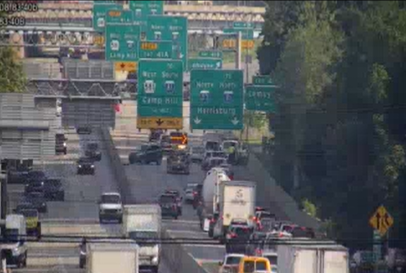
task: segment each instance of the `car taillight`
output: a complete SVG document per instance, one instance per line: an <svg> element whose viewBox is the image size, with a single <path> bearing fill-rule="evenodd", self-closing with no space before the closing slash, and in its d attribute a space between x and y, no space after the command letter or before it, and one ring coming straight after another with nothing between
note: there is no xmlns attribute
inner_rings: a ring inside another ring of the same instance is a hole
<svg viewBox="0 0 406 273"><path fill-rule="evenodd" d="M281 232L282 233L279 233L278 237L281 238L285 235Z"/></svg>
<svg viewBox="0 0 406 273"><path fill-rule="evenodd" d="M230 180L233 180L233 175L231 175L229 176Z"/></svg>
<svg viewBox="0 0 406 273"><path fill-rule="evenodd" d="M262 250L257 248L255 251L256 255L258 256L262 256Z"/></svg>
<svg viewBox="0 0 406 273"><path fill-rule="evenodd" d="M197 194L196 190L195 192L194 190L193 195L196 196Z"/></svg>
<svg viewBox="0 0 406 273"><path fill-rule="evenodd" d="M175 209L176 209L176 205L172 205L172 208Z"/></svg>
<svg viewBox="0 0 406 273"><path fill-rule="evenodd" d="M211 218L210 221L210 223L215 223L215 222L214 218Z"/></svg>

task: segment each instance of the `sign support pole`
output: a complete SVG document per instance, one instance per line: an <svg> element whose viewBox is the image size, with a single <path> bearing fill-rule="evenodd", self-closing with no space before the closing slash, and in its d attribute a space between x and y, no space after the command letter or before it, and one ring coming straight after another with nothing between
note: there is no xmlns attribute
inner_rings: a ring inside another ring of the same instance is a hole
<svg viewBox="0 0 406 273"><path fill-rule="evenodd" d="M241 69L241 56L242 40L242 35L240 31L238 31L237 38L237 43L236 60L236 69Z"/></svg>

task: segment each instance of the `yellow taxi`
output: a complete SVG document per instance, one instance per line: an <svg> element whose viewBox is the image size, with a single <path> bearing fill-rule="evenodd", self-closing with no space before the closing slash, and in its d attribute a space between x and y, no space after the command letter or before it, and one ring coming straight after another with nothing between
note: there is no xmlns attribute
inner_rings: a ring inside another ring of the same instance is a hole
<svg viewBox="0 0 406 273"><path fill-rule="evenodd" d="M246 256L241 259L239 264L238 273L272 273L271 269L271 265L268 259L263 257L254 257Z"/></svg>

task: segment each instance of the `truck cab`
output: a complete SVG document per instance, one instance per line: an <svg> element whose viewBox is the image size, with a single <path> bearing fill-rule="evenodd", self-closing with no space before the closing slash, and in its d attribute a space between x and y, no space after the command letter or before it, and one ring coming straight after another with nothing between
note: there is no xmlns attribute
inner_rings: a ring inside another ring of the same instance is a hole
<svg viewBox="0 0 406 273"><path fill-rule="evenodd" d="M2 250L6 260L7 264L15 265L19 268L26 267L27 263L27 246L25 242L26 232L26 224L24 216L15 214L11 214L6 216L5 233L3 237L3 241L0 246Z"/></svg>
<svg viewBox="0 0 406 273"><path fill-rule="evenodd" d="M123 210L123 206L120 194L115 192L110 192L108 193L103 193L99 201L99 222L102 223L106 220L116 220L120 223L122 223Z"/></svg>

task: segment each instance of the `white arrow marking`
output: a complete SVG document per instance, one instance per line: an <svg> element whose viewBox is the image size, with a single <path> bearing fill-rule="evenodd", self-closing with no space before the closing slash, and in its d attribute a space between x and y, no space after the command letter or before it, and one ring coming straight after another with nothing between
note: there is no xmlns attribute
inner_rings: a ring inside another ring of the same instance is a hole
<svg viewBox="0 0 406 273"><path fill-rule="evenodd" d="M194 120L195 125L196 124L200 124L202 120L200 120L197 116Z"/></svg>
<svg viewBox="0 0 406 273"><path fill-rule="evenodd" d="M234 118L231 122L236 126L239 122L239 121L235 116Z"/></svg>

